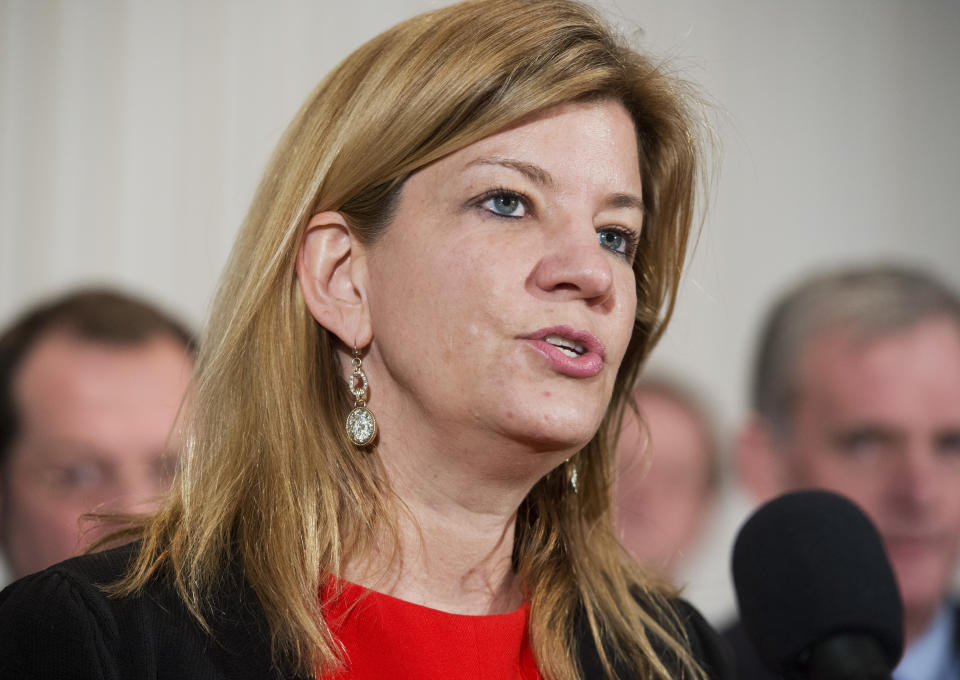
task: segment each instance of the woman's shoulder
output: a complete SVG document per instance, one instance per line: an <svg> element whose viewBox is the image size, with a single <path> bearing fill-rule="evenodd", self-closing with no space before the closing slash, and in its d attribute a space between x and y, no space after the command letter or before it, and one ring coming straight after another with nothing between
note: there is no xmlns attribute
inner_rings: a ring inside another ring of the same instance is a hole
<svg viewBox="0 0 960 680"><path fill-rule="evenodd" d="M687 634L693 655L710 678L720 680L734 677L734 670L732 653L724 639L720 635L705 619L700 612L684 599L674 598L671 602Z"/></svg>
<svg viewBox="0 0 960 680"><path fill-rule="evenodd" d="M15 581L0 592L0 677L49 677L78 678L123 677L125 663L134 651L141 653L151 646L144 640L150 636L149 626L138 625L140 620L149 618L137 614L149 600L145 598L110 599L99 586L115 582L121 577L135 553L135 546L124 547L71 559Z"/></svg>
<svg viewBox="0 0 960 680"><path fill-rule="evenodd" d="M42 618L54 618L72 613L88 612L95 614L109 606L107 598L98 586L116 582L123 574L135 554L134 545L126 545L112 550L76 557L24 577L10 584L0 592L0 626L6 629L14 623Z"/></svg>
<svg viewBox="0 0 960 680"><path fill-rule="evenodd" d="M262 637L256 607L240 605L246 600L237 592L236 605L219 611L219 615L211 618L213 636L203 630L169 582L158 576L133 595L118 597L108 595L101 587L119 581L137 554L138 543L74 558L18 580L0 592L0 677L85 679L137 677L218 679L223 678L272 677L268 638Z"/></svg>
<svg viewBox="0 0 960 680"><path fill-rule="evenodd" d="M86 554L63 561L52 566L14 581L0 593L0 602L4 602L13 594L38 588L43 589L60 580L76 584L102 584L115 582L123 575L131 562L136 556L139 543L134 542L100 552Z"/></svg>
<svg viewBox="0 0 960 680"><path fill-rule="evenodd" d="M52 620L72 616L91 617L101 623L115 622L124 609L162 606L164 588L160 582L153 583L136 596L120 598L109 597L103 587L117 582L122 578L137 555L138 543L132 543L104 551L75 557L15 581L0 592L0 627L9 628L13 618L21 621L37 619Z"/></svg>
<svg viewBox="0 0 960 680"><path fill-rule="evenodd" d="M696 608L681 598L675 597L660 601L662 605L670 608L683 627L689 646L690 652L710 680L732 680L735 676L733 669L732 656L725 642L704 618ZM583 616L578 616L575 626L575 635L578 641L581 666L584 672L584 677L589 680L605 678L601 662L588 627ZM654 606L638 596L638 600L651 615L665 623L665 613L660 605ZM654 646L659 649L658 653L662 654L661 659L669 665L675 662L675 657L655 642ZM618 666L615 661L614 665L620 678L632 678L631 673ZM670 668L677 678L686 677L677 661L675 668Z"/></svg>

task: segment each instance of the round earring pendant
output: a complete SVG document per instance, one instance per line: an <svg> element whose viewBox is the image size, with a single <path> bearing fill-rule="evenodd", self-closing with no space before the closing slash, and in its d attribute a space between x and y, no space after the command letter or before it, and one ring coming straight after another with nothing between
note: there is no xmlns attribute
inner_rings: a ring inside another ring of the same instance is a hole
<svg viewBox="0 0 960 680"><path fill-rule="evenodd" d="M376 420L372 412L368 409L362 406L357 406L351 410L346 419L346 430L349 437L354 444L358 446L365 446L371 443L376 436L377 432L377 425Z"/></svg>

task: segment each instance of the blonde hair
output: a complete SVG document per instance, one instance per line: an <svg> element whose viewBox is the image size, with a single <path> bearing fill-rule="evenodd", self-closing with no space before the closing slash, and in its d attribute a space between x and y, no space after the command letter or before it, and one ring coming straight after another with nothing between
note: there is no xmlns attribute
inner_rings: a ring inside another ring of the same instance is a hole
<svg viewBox="0 0 960 680"><path fill-rule="evenodd" d="M623 103L637 124L646 217L635 265L638 304L635 331L616 380L614 398L600 431L576 457L580 492L571 494L563 467L539 481L518 510L513 563L531 597L531 643L542 673L551 680L571 680L579 675L573 634L575 617L584 616L610 676L615 662L666 680L677 661L691 677L699 674L664 594L621 554L609 514L609 452L629 387L671 313L693 218L699 171L699 132L683 87L657 64L621 44L592 9L570 0L475 0L424 14L397 25L357 49L316 87L287 129L270 161L223 276L199 360L184 472L166 507L144 527L140 556L126 579L112 588L115 594L131 594L160 572L168 574L195 616L203 623L224 566L237 562L267 615L274 651L304 673L330 673L342 663L317 596L322 583L352 556L366 552L396 503L375 469L375 456L360 455L342 433L341 419L351 406L337 360L338 339L309 315L296 280L295 259L310 216L324 210L340 210L361 239L372 243L387 227L404 180L420 168L544 108L574 100L607 97Z"/></svg>

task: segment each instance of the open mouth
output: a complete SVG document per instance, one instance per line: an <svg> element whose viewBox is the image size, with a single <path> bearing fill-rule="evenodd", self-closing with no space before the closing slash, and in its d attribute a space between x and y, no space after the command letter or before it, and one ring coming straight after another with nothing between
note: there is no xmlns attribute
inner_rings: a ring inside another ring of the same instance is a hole
<svg viewBox="0 0 960 680"><path fill-rule="evenodd" d="M586 352L586 348L582 345L559 335L552 334L544 337L544 341L559 349L564 354L572 358L576 358L581 356Z"/></svg>
<svg viewBox="0 0 960 680"><path fill-rule="evenodd" d="M560 374L577 378L590 378L596 376L603 370L604 364L605 349L599 339L589 332L564 325L557 325L538 330L525 336L517 336L530 343L531 347L543 355L553 370Z"/></svg>

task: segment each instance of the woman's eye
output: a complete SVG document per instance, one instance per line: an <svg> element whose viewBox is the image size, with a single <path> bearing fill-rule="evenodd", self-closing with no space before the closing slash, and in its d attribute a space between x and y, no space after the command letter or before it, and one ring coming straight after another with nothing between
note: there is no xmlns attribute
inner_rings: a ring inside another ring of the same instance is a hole
<svg viewBox="0 0 960 680"><path fill-rule="evenodd" d="M628 257L632 257L635 244L635 238L632 233L626 231L621 229L606 228L597 232L598 239L601 246L611 251Z"/></svg>
<svg viewBox="0 0 960 680"><path fill-rule="evenodd" d="M527 211L524 199L521 195L512 192L504 191L499 191L489 195L486 199L482 201L481 206L487 210L497 215L506 217L517 218L523 217L527 215Z"/></svg>

